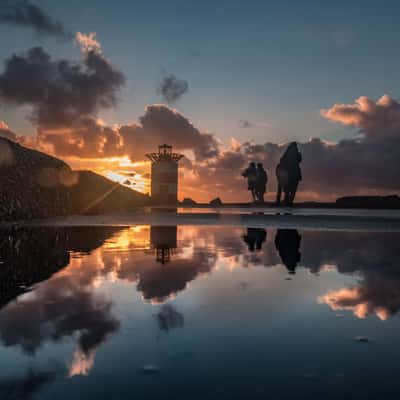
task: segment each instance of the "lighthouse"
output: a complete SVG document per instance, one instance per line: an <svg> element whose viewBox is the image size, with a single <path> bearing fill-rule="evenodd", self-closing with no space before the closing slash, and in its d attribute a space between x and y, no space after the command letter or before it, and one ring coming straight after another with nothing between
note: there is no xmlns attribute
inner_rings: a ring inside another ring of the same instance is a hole
<svg viewBox="0 0 400 400"><path fill-rule="evenodd" d="M172 152L172 146L165 144L158 146L158 153L149 153L145 155L151 162L151 196L152 200L155 204L166 205L174 205L177 203L178 187L178 162L183 156L183 155Z"/></svg>

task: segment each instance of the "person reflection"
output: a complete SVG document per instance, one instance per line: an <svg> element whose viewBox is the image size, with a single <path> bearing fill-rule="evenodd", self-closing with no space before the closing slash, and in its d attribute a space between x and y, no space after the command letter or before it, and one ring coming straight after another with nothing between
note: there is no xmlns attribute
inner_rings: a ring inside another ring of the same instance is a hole
<svg viewBox="0 0 400 400"><path fill-rule="evenodd" d="M243 239L246 244L247 244L249 251L253 252L255 250L261 250L262 246L262 244L266 241L267 233L265 229L259 228L247 228L247 234L243 235Z"/></svg>
<svg viewBox="0 0 400 400"><path fill-rule="evenodd" d="M276 234L275 241L275 245L283 264L285 265L290 274L295 274L295 270L297 265L301 259L300 247L301 241L301 236L296 229L278 229Z"/></svg>

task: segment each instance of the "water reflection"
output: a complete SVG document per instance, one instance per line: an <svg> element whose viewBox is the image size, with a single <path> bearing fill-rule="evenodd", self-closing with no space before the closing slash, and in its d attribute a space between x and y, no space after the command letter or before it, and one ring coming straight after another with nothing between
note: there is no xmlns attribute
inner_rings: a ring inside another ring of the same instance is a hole
<svg viewBox="0 0 400 400"><path fill-rule="evenodd" d="M39 390L53 382L56 378L56 373L52 371L51 372L43 371L37 371L29 369L24 376L20 377L4 379L0 380L0 395L2 399L28 400L33 398L33 397Z"/></svg>
<svg viewBox="0 0 400 400"><path fill-rule="evenodd" d="M262 246L262 244L266 241L267 233L265 229L259 228L247 228L247 233L243 237L244 242L248 245L248 250L252 252L252 251L257 250L257 251L261 250Z"/></svg>
<svg viewBox="0 0 400 400"><path fill-rule="evenodd" d="M106 239L120 231L120 229L100 227L102 228L73 228L69 229L53 228L12 228L1 232L0 260L2 267L2 280L1 303L3 307L0 313L0 338L5 346L18 346L27 354L34 355L41 346L50 341L59 342L68 337L76 337L76 344L69 375L86 374L93 364L96 349L109 335L118 330L119 322L112 315L111 309L112 303L110 299L93 291L94 273L98 266L91 270L76 270L73 254L89 254L97 248L103 245ZM33 285L50 277L55 274L51 279L36 287ZM71 268L62 271L67 265Z"/></svg>
<svg viewBox="0 0 400 400"><path fill-rule="evenodd" d="M165 331L167 332L173 329L183 326L184 322L184 318L183 314L178 311L175 307L170 304L165 304L161 306L159 311L156 315L157 322L161 331Z"/></svg>
<svg viewBox="0 0 400 400"><path fill-rule="evenodd" d="M284 307L293 295L295 308L299 297L303 296L322 312L343 311L354 321L373 315L384 321L397 314L400 308L400 249L395 244L400 235L391 233L298 231L293 229L266 230L259 228L134 226L129 228L90 227L82 228L14 228L0 231L0 272L1 276L0 313L0 340L4 349L16 351L31 360L36 360L49 345L56 347L68 346L56 368L29 369L25 363L16 376L0 376L0 393L17 393L18 398L28 398L59 378L90 375L96 366L99 352L110 345L110 341L122 337L124 326L129 323L128 311L119 309L127 303L138 314L151 307L151 320L159 332L168 332L163 337L171 337L190 328L197 316L184 308L191 304L200 313L197 330L207 324L208 313L214 313L221 303L227 305L224 314L237 315L246 318L262 306L264 297L270 296L265 303L271 308L276 307L279 318L290 318L290 309ZM296 273L289 289L284 285L287 275ZM239 323L224 332L227 336L240 329ZM229 285L240 294L239 301L228 291ZM306 297L311 287L314 291L312 299ZM140 296L139 303L134 301L138 292ZM218 324L216 316L211 325Z"/></svg>
<svg viewBox="0 0 400 400"><path fill-rule="evenodd" d="M156 249L156 260L162 264L164 264L170 261L171 254L173 250L177 248L177 226L151 226L150 235L150 240L152 247Z"/></svg>
<svg viewBox="0 0 400 400"><path fill-rule="evenodd" d="M314 274L332 268L343 274L356 274L359 278L355 285L331 292L319 297L318 301L327 304L334 310L352 310L356 316L363 318L373 313L383 320L394 314L400 309L400 273L398 267L400 251L393 243L393 233L343 232L298 231L293 229L279 229L269 237L265 228L247 228L244 233L241 228L140 226L129 228L102 227L58 228L14 228L0 232L0 268L1 280L0 304L3 308L8 302L26 292L28 288L55 275L43 285L38 286L27 299L22 297L23 307L17 306L20 313L25 308L45 307L41 315L45 321L48 315L68 314L62 307L71 303L71 309L83 309L88 313L89 306L109 310L105 299L92 298L92 290L101 279L126 281L135 283L144 300L154 303L162 303L186 288L188 283L199 276L208 274L219 264L229 265L229 269L257 266L272 267L282 263L292 275L299 265ZM27 342L23 345L26 351L33 351L37 345ZM59 337L62 333L51 333L51 337Z"/></svg>

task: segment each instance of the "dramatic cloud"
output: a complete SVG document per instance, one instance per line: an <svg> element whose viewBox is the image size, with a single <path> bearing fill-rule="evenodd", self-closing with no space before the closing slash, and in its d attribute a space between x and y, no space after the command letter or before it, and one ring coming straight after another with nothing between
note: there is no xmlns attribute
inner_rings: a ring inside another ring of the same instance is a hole
<svg viewBox="0 0 400 400"><path fill-rule="evenodd" d="M3 23L17 25L24 27L28 27L41 34L47 34L62 37L69 37L61 23L53 19L44 12L41 8L36 5L32 4L27 0L0 0L0 23Z"/></svg>
<svg viewBox="0 0 400 400"><path fill-rule="evenodd" d="M191 122L190 120L175 110L165 106L154 104L146 107L144 115L138 118L147 137L145 140L150 140L158 144L167 142L180 150L192 150L197 160L201 160L213 157L219 153L219 145L216 139L212 134L200 132Z"/></svg>
<svg viewBox="0 0 400 400"><path fill-rule="evenodd" d="M156 92L163 96L163 98L166 102L170 104L175 102L181 98L188 90L189 86L187 81L177 78L174 74L166 73L162 79Z"/></svg>
<svg viewBox="0 0 400 400"><path fill-rule="evenodd" d="M219 153L219 145L216 139L212 134L200 132L189 120L177 111L166 106L154 104L146 107L145 112L139 119L139 123L110 127L105 125L100 121L92 117L83 118L71 128L65 128L60 131L43 130L39 132L39 142L44 147L50 145L55 154L61 156L102 157L109 157L127 155L133 160L143 160L147 152L155 151L160 144L167 143L174 146L175 150L180 151L188 150L192 152L196 160L203 160L214 157Z"/></svg>
<svg viewBox="0 0 400 400"><path fill-rule="evenodd" d="M31 118L41 129L57 129L79 123L82 118L91 116L101 108L112 107L116 101L116 94L124 82L124 77L102 54L99 47L84 41L82 35L80 42L84 59L82 65L66 60L53 61L43 48L39 47L32 48L22 55L13 55L6 61L4 70L0 77L0 100L10 104L31 106L33 110ZM90 35L87 40L95 40Z"/></svg>
<svg viewBox="0 0 400 400"><path fill-rule="evenodd" d="M386 194L400 191L400 165L398 161L400 157L400 103L388 96L384 96L376 102L364 97L357 100L355 104L345 105L334 105L332 108L320 111L323 116L333 121L359 128L360 137L342 140L335 144L316 138L298 145L303 157L302 167L303 173L303 181L300 186L299 199L327 199L332 200L341 195L354 194ZM240 176L240 172L249 161L262 162L266 168L269 176L268 191L276 191L275 167L287 146L268 142L263 144L244 143L233 147L229 150L222 151L205 165L194 167L198 182L193 179L190 183L196 191L202 190L210 197L223 193L224 199L233 200L237 199L237 193L245 193L245 182Z"/></svg>
<svg viewBox="0 0 400 400"><path fill-rule="evenodd" d="M344 125L349 125L358 128L364 134L366 139L371 140L393 139L400 140L400 103L393 99L388 95L384 95L376 102L364 96L357 98L354 104L336 104L329 109L321 110L321 115L332 121L339 122Z"/></svg>
<svg viewBox="0 0 400 400"><path fill-rule="evenodd" d="M115 105L118 92L124 82L124 76L103 55L101 46L93 32L87 35L78 32L75 39L81 48L84 63L79 64L66 60L54 60L40 47L33 48L21 55L15 54L6 61L4 71L0 75L0 101L11 104L32 107L31 119L37 127L37 135L33 141L39 149L63 157L79 157L87 159L96 159L127 156L133 161L145 160L145 153L155 151L160 144L167 143L186 156L182 161L180 188L183 197L191 197L197 200L208 201L212 198L221 197L223 201L240 201L249 198L241 172L250 161L262 162L266 168L269 176L268 188L270 200L276 190L275 168L287 145L267 142L263 144L232 142L229 148L224 148L213 134L199 130L186 116L166 105L154 104L147 106L143 115L135 122L119 125L109 126L97 117L101 110ZM377 101L364 97L358 98L354 104L335 104L330 108L321 110L321 115L328 120L358 129L358 135L335 143L328 143L316 137L298 145L303 157L302 165L303 179L299 187L298 200L333 200L342 195L389 194L399 191L400 187L400 103L386 94ZM170 74L164 80L160 93L174 101L187 90L187 84ZM26 144L24 137L17 137L4 123L0 128L0 135ZM264 125L246 120L240 120L240 126L246 128Z"/></svg>

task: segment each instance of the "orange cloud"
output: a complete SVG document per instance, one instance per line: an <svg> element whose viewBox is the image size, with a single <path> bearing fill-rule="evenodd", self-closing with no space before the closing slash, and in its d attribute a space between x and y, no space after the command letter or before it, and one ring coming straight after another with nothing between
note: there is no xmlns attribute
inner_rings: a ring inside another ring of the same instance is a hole
<svg viewBox="0 0 400 400"><path fill-rule="evenodd" d="M75 40L78 45L80 46L82 51L85 52L95 51L96 52L101 52L101 45L99 41L97 40L95 31L88 34L84 34L80 32L77 32L75 36Z"/></svg>

